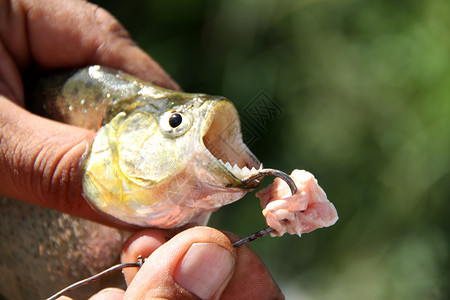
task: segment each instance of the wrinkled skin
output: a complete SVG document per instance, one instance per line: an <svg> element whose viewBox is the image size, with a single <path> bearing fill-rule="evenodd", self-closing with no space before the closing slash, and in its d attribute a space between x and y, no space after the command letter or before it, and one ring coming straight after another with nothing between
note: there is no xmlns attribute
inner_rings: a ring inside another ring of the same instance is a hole
<svg viewBox="0 0 450 300"><path fill-rule="evenodd" d="M26 299L43 298L66 285L64 273L54 273L53 264L60 263L66 273L93 267L89 272L95 272L110 265L115 256L103 253L92 256L82 248L91 249L87 244L89 240L101 247L99 243L107 237L116 241L110 243L111 253L119 251L122 239L113 228L103 227L108 233L101 233L97 223L89 223L79 217L116 227L121 227L94 211L81 196L81 180L79 176L79 160L94 137L95 132L42 118L24 110L25 94L20 75L32 66L47 70L99 64L122 70L158 85L173 89L179 89L160 66L134 44L120 24L105 11L85 2L72 0L36 1L12 1L0 0L0 129L0 194L10 198L1 201L0 249L1 267L0 292L7 299ZM237 250L236 267L233 277L222 295L222 299L234 299L247 293L246 298L275 299L282 297L278 288L258 258L246 247ZM168 232L156 230L150 233L144 232L137 233L157 240L154 244L133 242L138 252L151 253L158 247L160 256L176 247L184 247L196 238L191 231L183 232L184 240L175 239L165 243ZM134 291L149 293L158 288L152 285L141 286L137 284ZM201 241L217 241L216 234L206 230L202 235ZM76 249L88 262L81 265L79 260L72 257ZM171 292L178 292L165 282L160 286ZM50 284L38 281L52 277L57 280ZM220 237L221 243L227 247L229 242ZM166 264L178 263L170 260ZM125 254L131 248L124 248ZM147 267L141 274L148 272ZM252 286L255 279L258 284Z"/></svg>

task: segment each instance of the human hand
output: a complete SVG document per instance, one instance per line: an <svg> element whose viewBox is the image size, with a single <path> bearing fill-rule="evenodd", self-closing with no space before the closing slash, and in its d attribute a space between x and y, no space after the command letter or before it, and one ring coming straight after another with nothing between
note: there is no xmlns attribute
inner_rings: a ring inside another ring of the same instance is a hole
<svg viewBox="0 0 450 300"><path fill-rule="evenodd" d="M31 67L48 70L79 67L87 65L99 64L122 70L161 86L173 89L179 88L156 62L136 46L122 26L106 11L85 1L71 0L9 1L0 1L0 169L3 173L0 177L0 194L81 217L110 224L107 220L93 211L81 195L81 181L79 177L79 163L88 143L94 138L94 132L56 122L36 116L24 109L24 92L21 74Z"/></svg>
<svg viewBox="0 0 450 300"><path fill-rule="evenodd" d="M208 299L270 299L284 299L282 293L261 261L253 251L247 246L243 246L236 249L231 244L229 238L219 231L208 227L196 227L184 231L167 241L166 232L161 230L150 229L139 232L132 236L123 247L122 254L122 262L135 262L139 254L148 258L140 269L134 268L124 268L124 273L128 286L126 291L115 289L105 289L93 296L89 300L112 299ZM60 300L69 298L61 296Z"/></svg>

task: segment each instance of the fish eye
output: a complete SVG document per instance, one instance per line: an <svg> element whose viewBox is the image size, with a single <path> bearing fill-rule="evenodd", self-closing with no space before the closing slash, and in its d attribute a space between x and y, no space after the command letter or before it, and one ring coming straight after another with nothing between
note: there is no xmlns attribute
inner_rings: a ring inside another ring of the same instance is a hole
<svg viewBox="0 0 450 300"><path fill-rule="evenodd" d="M181 115L182 114L177 113L173 113L169 118L168 123L169 121L169 125L173 128L175 128L177 127L182 123L183 119Z"/></svg>
<svg viewBox="0 0 450 300"><path fill-rule="evenodd" d="M192 116L186 111L180 112L182 111L167 111L161 115L159 122L160 129L162 130L163 134L169 137L176 137L180 136L190 129L192 122Z"/></svg>

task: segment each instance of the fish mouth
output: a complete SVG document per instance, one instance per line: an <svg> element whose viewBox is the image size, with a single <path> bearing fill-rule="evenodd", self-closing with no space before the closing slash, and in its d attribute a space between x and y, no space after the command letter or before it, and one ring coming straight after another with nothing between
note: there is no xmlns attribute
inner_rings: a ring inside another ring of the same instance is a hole
<svg viewBox="0 0 450 300"><path fill-rule="evenodd" d="M258 160L248 148L246 144L243 142L239 117L237 112L233 104L227 100L224 99L217 102L214 106L206 124L202 139L204 145L215 162L219 164L219 168L226 171L240 184L242 184L242 180L256 173L262 168L262 164ZM235 185L230 183L229 186Z"/></svg>

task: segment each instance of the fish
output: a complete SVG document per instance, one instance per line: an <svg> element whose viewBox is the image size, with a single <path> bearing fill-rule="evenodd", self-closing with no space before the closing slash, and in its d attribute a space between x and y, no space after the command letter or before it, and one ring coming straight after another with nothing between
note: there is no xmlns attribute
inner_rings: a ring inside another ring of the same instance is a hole
<svg viewBox="0 0 450 300"><path fill-rule="evenodd" d="M249 183L245 179L262 170L262 165L243 142L238 113L233 104L224 97L164 89L118 70L97 65L43 76L36 80L27 96L27 108L37 114L57 121L97 131L94 141L89 145L81 163L83 196L93 209L120 224L167 229L206 224L212 212L225 205L236 201L261 184L257 179ZM47 297L72 282L91 275L111 265L118 257L122 244L129 233L51 210L3 197L0 201L1 208L0 215L0 295L7 299L23 299Z"/></svg>

